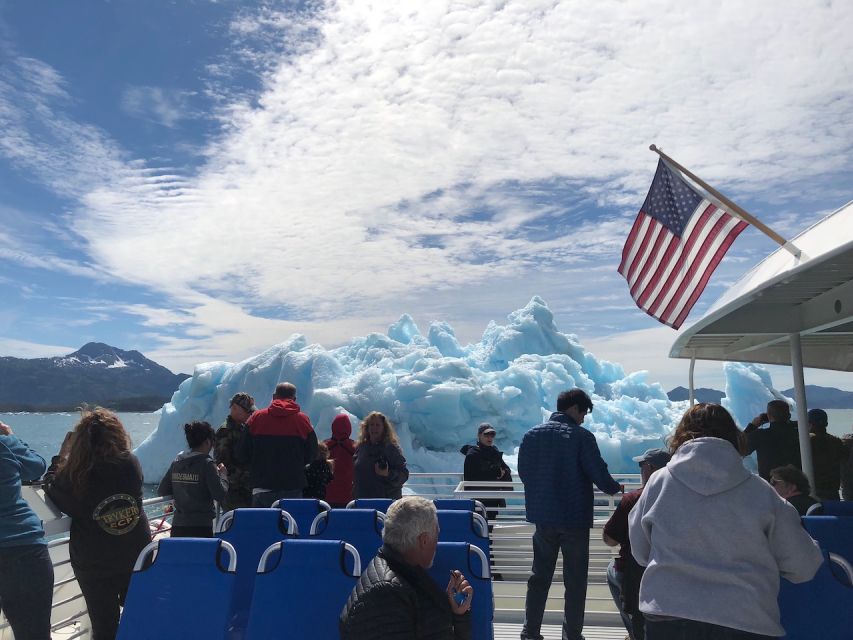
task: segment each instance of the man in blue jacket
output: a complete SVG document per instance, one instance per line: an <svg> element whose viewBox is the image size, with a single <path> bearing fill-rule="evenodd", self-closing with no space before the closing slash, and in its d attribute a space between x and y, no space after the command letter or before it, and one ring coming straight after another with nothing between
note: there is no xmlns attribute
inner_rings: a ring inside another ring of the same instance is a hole
<svg viewBox="0 0 853 640"><path fill-rule="evenodd" d="M536 525L533 541L534 558L531 576L528 581L525 609L525 620L521 635L521 640L543 640L540 631L547 597L555 568L558 552L562 552L563 559L564 603L563 640L581 640L585 608L589 554L589 532L593 525L593 483L603 492L612 495L624 489L609 473L593 434L580 426L594 407L589 396L579 388L559 393L556 410L548 421L528 431L521 442L518 459L518 470L525 487L526 520Z"/></svg>

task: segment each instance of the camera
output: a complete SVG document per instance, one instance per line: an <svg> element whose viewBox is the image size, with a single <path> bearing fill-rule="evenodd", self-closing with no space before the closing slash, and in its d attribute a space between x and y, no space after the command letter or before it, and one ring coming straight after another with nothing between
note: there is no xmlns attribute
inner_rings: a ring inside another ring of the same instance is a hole
<svg viewBox="0 0 853 640"><path fill-rule="evenodd" d="M376 463L379 468L379 469L384 470L388 469L389 465L388 459L384 456L380 456L377 460Z"/></svg>

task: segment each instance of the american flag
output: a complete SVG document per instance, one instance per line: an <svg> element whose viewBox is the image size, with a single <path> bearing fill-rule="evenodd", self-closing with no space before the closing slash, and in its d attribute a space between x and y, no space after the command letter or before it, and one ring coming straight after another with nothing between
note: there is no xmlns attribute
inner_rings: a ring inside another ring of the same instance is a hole
<svg viewBox="0 0 853 640"><path fill-rule="evenodd" d="M676 329L680 327L703 291L713 272L736 237L746 228L747 224L717 207L691 187L661 159L648 194L637 216L622 252L622 260L618 270L627 280L632 298L641 309L661 322Z"/></svg>

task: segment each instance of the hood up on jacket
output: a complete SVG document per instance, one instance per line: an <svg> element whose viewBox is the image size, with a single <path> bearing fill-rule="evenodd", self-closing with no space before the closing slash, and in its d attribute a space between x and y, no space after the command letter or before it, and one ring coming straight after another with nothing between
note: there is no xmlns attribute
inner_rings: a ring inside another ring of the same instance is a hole
<svg viewBox="0 0 853 640"><path fill-rule="evenodd" d="M268 409L269 414L276 416L286 416L296 414L300 412L300 407L293 399L274 399Z"/></svg>
<svg viewBox="0 0 853 640"><path fill-rule="evenodd" d="M341 440L349 439L352 433L352 426L348 414L339 414L334 419L331 426L332 439Z"/></svg>
<svg viewBox="0 0 853 640"><path fill-rule="evenodd" d="M742 457L732 444L725 440L713 437L702 437L687 442L680 446L666 467L673 477L693 491L704 496L715 495L730 490L749 479L752 475L744 465Z"/></svg>

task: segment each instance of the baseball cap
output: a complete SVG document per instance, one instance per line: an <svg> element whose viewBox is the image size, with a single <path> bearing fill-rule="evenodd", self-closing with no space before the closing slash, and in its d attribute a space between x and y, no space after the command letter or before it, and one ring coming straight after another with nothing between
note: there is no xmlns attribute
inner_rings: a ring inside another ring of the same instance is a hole
<svg viewBox="0 0 853 640"><path fill-rule="evenodd" d="M478 428L478 436L487 433L496 433L495 429L488 423L481 423Z"/></svg>
<svg viewBox="0 0 853 640"><path fill-rule="evenodd" d="M664 449L658 448L646 450L641 456L633 457L633 461L640 463L647 463L654 467L659 469L665 467L671 458L670 454Z"/></svg>
<svg viewBox="0 0 853 640"><path fill-rule="evenodd" d="M237 405L245 411L251 413L255 411L254 400L250 395L244 392L241 392L234 395L231 400L229 405Z"/></svg>

